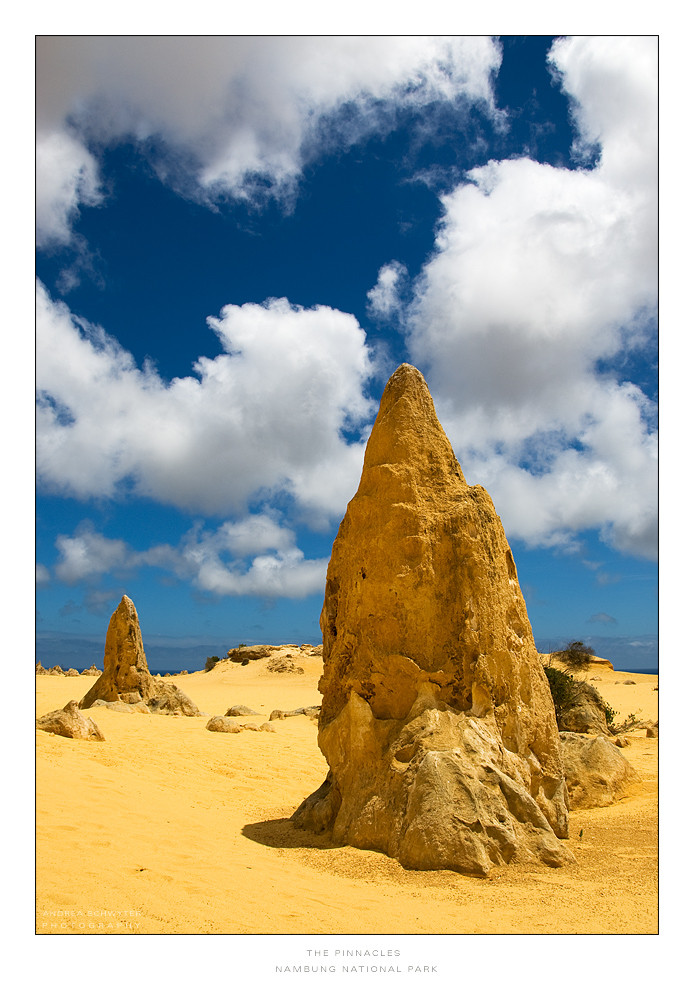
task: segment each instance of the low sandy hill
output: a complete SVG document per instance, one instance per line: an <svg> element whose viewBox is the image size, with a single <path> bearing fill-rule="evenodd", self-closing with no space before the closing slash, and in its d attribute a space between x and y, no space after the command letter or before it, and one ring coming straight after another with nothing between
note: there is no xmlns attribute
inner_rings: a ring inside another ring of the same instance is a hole
<svg viewBox="0 0 694 1000"><path fill-rule="evenodd" d="M606 808L572 812L569 845L579 863L563 869L509 865L484 881L450 872L409 872L383 854L332 845L326 838L294 830L289 818L305 796L316 789L326 775L326 763L317 746L317 723L302 715L274 722L275 732L212 733L205 729L207 719L118 713L102 707L87 710L104 732L106 743L87 743L36 732L37 843L37 933L426 934L491 933L657 933L657 741L637 730L624 753L644 779L628 798ZM268 671L268 658L235 665L223 660L211 671L170 678L207 714L223 714L232 705L245 704L262 714L251 719L261 724L275 708L286 710L320 704L321 657L305 656L288 646L287 651L304 674ZM621 718L635 711L647 718L657 719L657 676L623 674L597 666L586 675ZM81 699L93 682L93 677L36 676L36 716Z"/></svg>

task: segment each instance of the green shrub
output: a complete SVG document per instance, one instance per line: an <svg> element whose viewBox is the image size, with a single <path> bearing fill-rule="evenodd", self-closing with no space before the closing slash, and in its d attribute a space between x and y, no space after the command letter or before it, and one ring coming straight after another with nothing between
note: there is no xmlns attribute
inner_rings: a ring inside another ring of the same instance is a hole
<svg viewBox="0 0 694 1000"><path fill-rule="evenodd" d="M569 643L565 649L559 651L555 654L557 659L566 665L566 669L576 671L582 671L587 669L590 663L591 659L595 654L594 649L581 641L577 640Z"/></svg>
<svg viewBox="0 0 694 1000"><path fill-rule="evenodd" d="M207 658L205 663L204 672L208 672L214 668L215 664L220 661L220 657L214 655Z"/></svg>
<svg viewBox="0 0 694 1000"><path fill-rule="evenodd" d="M576 682L570 674L552 667L545 667L544 670L548 680L556 714L558 721L561 712L569 707L576 691Z"/></svg>

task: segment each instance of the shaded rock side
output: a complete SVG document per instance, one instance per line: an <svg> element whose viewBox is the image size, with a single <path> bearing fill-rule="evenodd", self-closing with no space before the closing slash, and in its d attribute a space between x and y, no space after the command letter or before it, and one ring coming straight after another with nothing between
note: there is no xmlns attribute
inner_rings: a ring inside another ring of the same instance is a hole
<svg viewBox="0 0 694 1000"><path fill-rule="evenodd" d="M445 868L485 875L493 864L533 857L557 865L573 858L558 839L568 836L568 809L557 728L550 690L535 646L511 551L490 498L482 486L469 487L438 419L425 380L415 368L403 364L387 384L366 452L360 485L348 508L333 545L322 613L324 672L319 685L323 697L318 742L331 770L328 781L294 814L297 825L332 830L334 839L355 846L381 850L413 868Z"/></svg>
<svg viewBox="0 0 694 1000"><path fill-rule="evenodd" d="M640 781L639 775L616 746L602 736L594 737L576 733L562 732L560 736L567 789L572 809L606 806L627 795L630 786Z"/></svg>
<svg viewBox="0 0 694 1000"><path fill-rule="evenodd" d="M98 699L107 702L121 701L132 704L137 701L143 701L152 713L197 716L201 714L191 700L173 684L169 684L150 674L144 650L137 612L131 599L125 595L110 619L105 642L104 669L94 684L80 702L80 709L90 708Z"/></svg>
<svg viewBox="0 0 694 1000"><path fill-rule="evenodd" d="M91 718L84 715L79 709L78 703L72 700L62 709L51 712L36 720L36 728L48 732L68 738L95 741L105 741L105 737L97 725Z"/></svg>
<svg viewBox="0 0 694 1000"><path fill-rule="evenodd" d="M608 736L610 732L607 721L605 704L599 693L592 685L582 681L574 681L572 693L568 704L558 709L556 713L559 731Z"/></svg>

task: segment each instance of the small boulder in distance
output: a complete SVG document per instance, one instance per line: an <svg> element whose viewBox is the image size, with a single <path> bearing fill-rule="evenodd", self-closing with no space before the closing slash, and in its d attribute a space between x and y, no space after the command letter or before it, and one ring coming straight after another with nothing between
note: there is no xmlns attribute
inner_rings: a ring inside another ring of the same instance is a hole
<svg viewBox="0 0 694 1000"><path fill-rule="evenodd" d="M281 647L266 645L254 645L250 646L241 646L228 650L228 658L233 662L240 663L244 660L255 660L264 658L269 656L275 651Z"/></svg>
<svg viewBox="0 0 694 1000"><path fill-rule="evenodd" d="M214 732L233 733L237 733L241 732L241 725L233 719L223 716L214 716L208 720L205 728L209 731Z"/></svg>
<svg viewBox="0 0 694 1000"><path fill-rule="evenodd" d="M228 717L234 717L258 715L260 714L249 707L244 705L234 705L229 708L225 714Z"/></svg>
<svg viewBox="0 0 694 1000"><path fill-rule="evenodd" d="M253 722L241 724L233 718L225 716L215 716L210 719L206 725L206 729L212 732L231 733L236 734L243 731L264 732L275 732L276 730L268 723L264 723L260 726Z"/></svg>
<svg viewBox="0 0 694 1000"><path fill-rule="evenodd" d="M269 717L270 721L280 720L301 715L304 715L313 720L317 719L320 714L321 706L310 706L287 711L277 709L272 711Z"/></svg>

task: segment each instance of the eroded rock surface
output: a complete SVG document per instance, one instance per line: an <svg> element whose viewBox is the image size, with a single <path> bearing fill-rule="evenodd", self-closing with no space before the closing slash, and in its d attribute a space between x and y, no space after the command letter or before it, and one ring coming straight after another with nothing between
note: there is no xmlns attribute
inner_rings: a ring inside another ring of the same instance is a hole
<svg viewBox="0 0 694 1000"><path fill-rule="evenodd" d="M214 716L207 722L206 729L212 732L233 733L235 734L243 731L264 732L276 732L275 728L267 722L260 725L256 723L238 723L235 718L226 716Z"/></svg>
<svg viewBox="0 0 694 1000"><path fill-rule="evenodd" d="M596 737L575 733L561 732L561 738L563 763L571 808L583 808L607 806L626 795L630 785L640 781L639 775L616 746L602 736Z"/></svg>
<svg viewBox="0 0 694 1000"><path fill-rule="evenodd" d="M323 695L318 742L331 770L325 784L296 810L295 823L310 829L331 830L336 842L382 851L415 869L447 868L484 876L494 864L538 858L553 866L574 860L559 838L568 836L568 805L552 699L532 634L511 551L489 496L481 486L469 487L435 412L426 382L415 368L403 364L387 384L366 452L361 482L340 526L329 565L322 616L324 671L319 687Z"/></svg>
<svg viewBox="0 0 694 1000"><path fill-rule="evenodd" d="M321 710L321 706L308 706L290 710L285 710L275 709L270 713L269 720L271 721L284 719L301 715L304 715L313 720L318 718Z"/></svg>
<svg viewBox="0 0 694 1000"><path fill-rule="evenodd" d="M79 709L78 703L72 700L62 709L51 712L36 720L36 728L57 735L68 738L95 741L105 741L105 737L95 722L89 717L84 715Z"/></svg>
<svg viewBox="0 0 694 1000"><path fill-rule="evenodd" d="M252 660L261 659L269 656L281 647L265 645L253 645L251 646L244 646L232 648L228 652L228 658L233 662L240 663L246 660Z"/></svg>
<svg viewBox="0 0 694 1000"><path fill-rule="evenodd" d="M131 599L125 595L111 617L106 637L103 671L79 704L82 709L91 707L96 701L133 703L143 701L150 712L175 715L199 716L200 712L188 696L175 686L151 675L147 664L137 612Z"/></svg>
<svg viewBox="0 0 694 1000"><path fill-rule="evenodd" d="M568 705L557 711L558 727L560 731L609 736L610 732L607 722L606 710L605 705L598 691L591 685L582 681L574 681L572 696Z"/></svg>
<svg viewBox="0 0 694 1000"><path fill-rule="evenodd" d="M224 716L214 716L206 723L206 730L213 732L236 733L241 732L242 726L232 718Z"/></svg>

